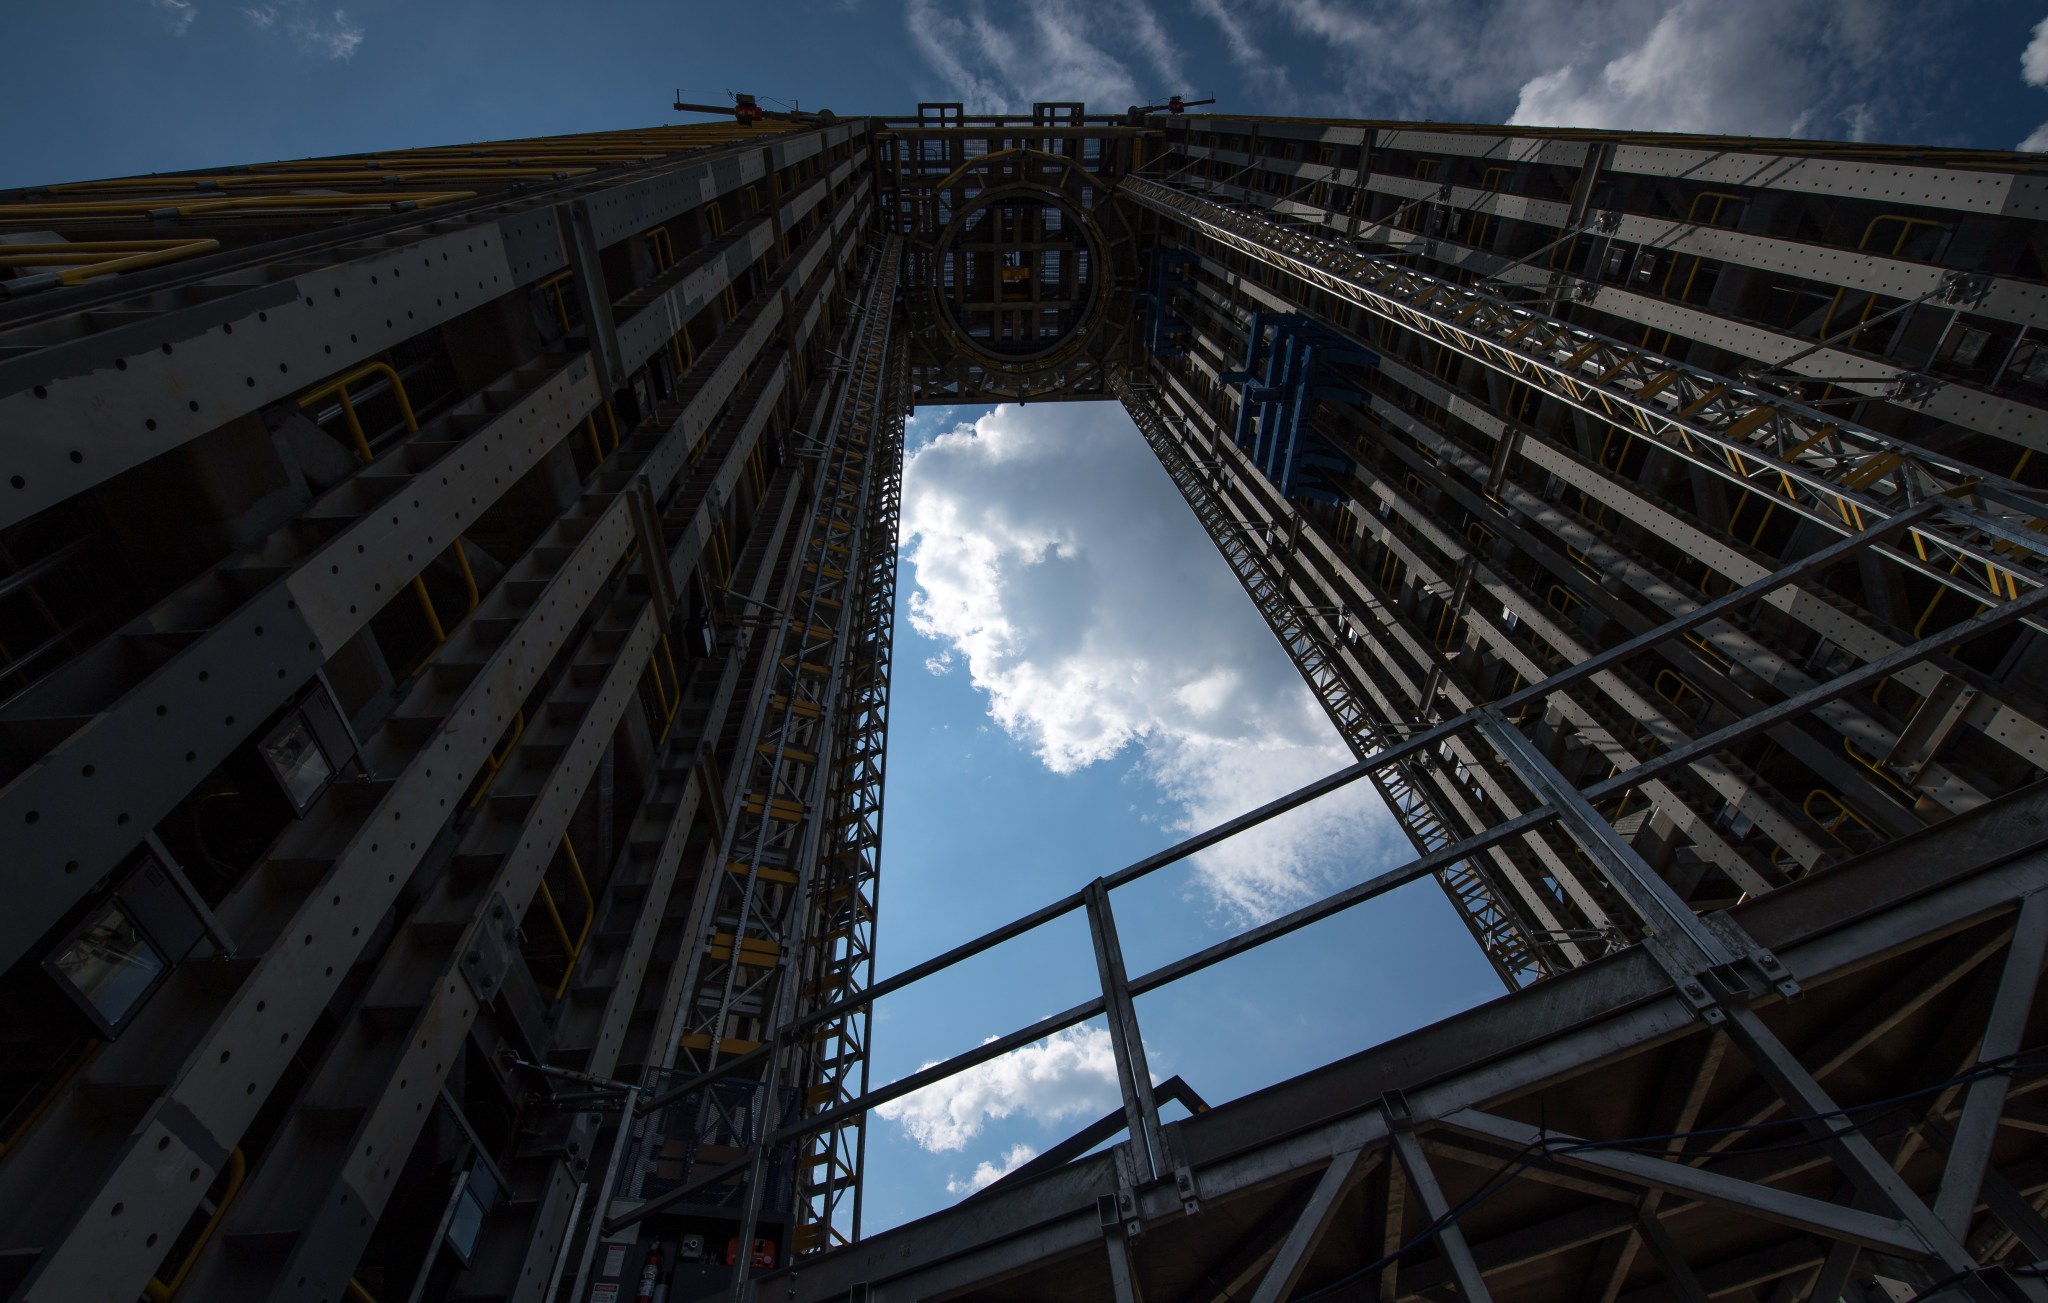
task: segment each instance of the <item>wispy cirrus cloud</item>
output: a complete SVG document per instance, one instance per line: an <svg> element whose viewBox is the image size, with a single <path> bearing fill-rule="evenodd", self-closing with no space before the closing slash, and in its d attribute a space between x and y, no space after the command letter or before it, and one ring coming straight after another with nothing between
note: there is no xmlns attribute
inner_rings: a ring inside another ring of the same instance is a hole
<svg viewBox="0 0 2048 1303"><path fill-rule="evenodd" d="M1220 0L1192 0L1194 10L1211 21L1222 36L1226 54L1246 79L1249 88L1263 97L1269 97L1274 111L1286 111L1295 107L1298 98L1285 67L1272 59L1254 37L1243 19Z"/></svg>
<svg viewBox="0 0 2048 1303"><path fill-rule="evenodd" d="M1923 133L1914 108L1945 75L1948 34L1936 25L1915 22L1906 0L1460 0L1185 0L1166 0L1165 19L1145 0L1021 0L1001 6L989 0L907 0L907 20L918 49L949 94L982 111L1018 111L1037 99L1084 99L1100 110L1148 100L1158 89L1139 82L1147 74L1175 90L1211 90L1187 84L1188 55L1212 30L1238 85L1224 88L1225 111L1604 127L1862 139ZM1913 56L1902 58L1895 33L1914 30ZM1179 27L1184 12L1203 22Z"/></svg>
<svg viewBox="0 0 2048 1303"><path fill-rule="evenodd" d="M1039 101L1082 101L1097 111L1113 111L1180 88L1183 55L1149 0L1030 0L994 6L982 0L906 0L905 23L914 44L946 94L964 103L969 112L1015 112ZM1138 66L1112 52L1135 49ZM1155 81L1166 84L1163 90L1146 84Z"/></svg>
<svg viewBox="0 0 2048 1303"><path fill-rule="evenodd" d="M182 36L188 31L198 16L199 10L193 0L146 0L151 8L157 11L168 24L173 34Z"/></svg>
<svg viewBox="0 0 2048 1303"><path fill-rule="evenodd" d="M301 53L333 61L348 62L366 39L366 29L343 9L316 9L306 0L276 0L242 8L243 16L257 31L282 33Z"/></svg>

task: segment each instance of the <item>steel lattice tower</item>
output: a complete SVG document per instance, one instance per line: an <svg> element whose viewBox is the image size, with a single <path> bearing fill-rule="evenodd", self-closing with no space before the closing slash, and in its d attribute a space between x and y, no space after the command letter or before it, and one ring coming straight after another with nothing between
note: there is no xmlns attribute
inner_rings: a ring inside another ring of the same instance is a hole
<svg viewBox="0 0 2048 1303"><path fill-rule="evenodd" d="M0 818L13 890L4 922L0 1289L19 1299L630 1299L648 1270L669 1298L1654 1298L2048 1297L2039 983L2047 937L2047 473L2032 458L2048 445L2048 176L2036 156L1757 140L1038 107L1002 118L931 103L905 119L759 113L728 125L658 128L54 185L0 196ZM884 981L873 972L903 418L916 404L1119 400L1358 759L1345 770ZM1217 1108L1148 1072L1136 998L1426 875L1439 882L1511 994L1491 1005ZM1066 1027L1100 1017L1115 1043L1124 1106L956 1210L864 1239L859 1198L869 1109ZM1379 789L1416 850L1320 902L1145 974L1125 970L1112 892L1215 841L1354 780ZM894 1083L868 1079L873 1001L1072 913L1090 924L1100 996Z"/></svg>

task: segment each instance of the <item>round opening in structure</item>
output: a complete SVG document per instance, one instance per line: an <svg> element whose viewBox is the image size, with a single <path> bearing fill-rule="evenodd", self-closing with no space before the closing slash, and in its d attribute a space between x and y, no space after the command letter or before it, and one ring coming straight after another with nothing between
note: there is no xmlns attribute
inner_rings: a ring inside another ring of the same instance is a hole
<svg viewBox="0 0 2048 1303"><path fill-rule="evenodd" d="M1104 251L1091 222L1062 196L1041 186L1025 185L985 191L958 213L938 242L935 291L945 325L960 345L997 363L1013 365L1047 358L1084 332L1096 315L1106 271Z"/></svg>

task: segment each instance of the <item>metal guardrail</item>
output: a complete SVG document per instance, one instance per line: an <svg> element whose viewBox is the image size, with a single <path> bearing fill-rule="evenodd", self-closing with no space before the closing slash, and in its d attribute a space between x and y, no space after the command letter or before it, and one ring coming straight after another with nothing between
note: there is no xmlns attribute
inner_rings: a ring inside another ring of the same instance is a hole
<svg viewBox="0 0 2048 1303"><path fill-rule="evenodd" d="M1514 721L1516 711L1687 637L1700 626L1735 615L1776 593L1915 533L1942 530L1963 507L1947 498L1918 503L1553 675L1385 746L1378 753L1093 882L1072 893L843 999L783 1023L762 1046L640 1100L643 1114L758 1064L825 1021L865 1007L1078 910L1088 918L1100 993L1072 1007L769 1133L752 1153L609 1219L603 1229L613 1234L809 1135L1096 1017L1106 1018L1116 1056L1134 1188L1166 1179L1191 1192L1194 1180L1163 1139L1133 1000L1518 838L1549 828L1576 846L1633 914L1640 943L1671 982L1671 989L1703 1023L1725 1027L1753 1058L1772 1064L1796 1094L1802 1070L1749 1009L1751 1001L1799 994L1798 978L1726 915L1698 916L1612 826L1631 790L1871 686L1909 664L1946 655L1955 646L2039 616L2048 606L2048 587L2035 589L1757 709L1750 714L1580 789L1564 777ZM1431 764L1453 737L1485 747L1527 793L1523 812L1205 948L1133 976L1124 969L1110 893L1360 779L1410 763ZM1908 1191L1899 1213L1932 1258L1955 1259L1961 1254Z"/></svg>

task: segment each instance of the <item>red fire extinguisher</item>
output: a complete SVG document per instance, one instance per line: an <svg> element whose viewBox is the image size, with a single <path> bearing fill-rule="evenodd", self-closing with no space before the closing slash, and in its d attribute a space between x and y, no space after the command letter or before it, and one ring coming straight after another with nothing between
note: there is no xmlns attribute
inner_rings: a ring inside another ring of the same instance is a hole
<svg viewBox="0 0 2048 1303"><path fill-rule="evenodd" d="M658 1243L648 1251L634 1297L634 1303L654 1303L657 1284L663 1261Z"/></svg>

